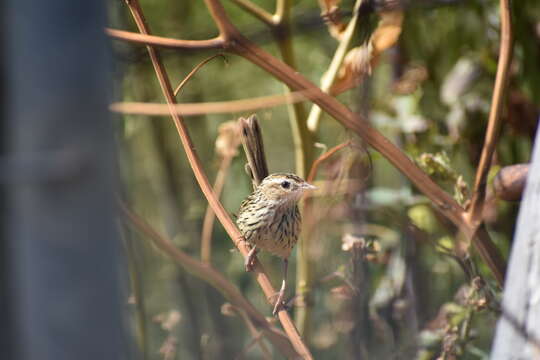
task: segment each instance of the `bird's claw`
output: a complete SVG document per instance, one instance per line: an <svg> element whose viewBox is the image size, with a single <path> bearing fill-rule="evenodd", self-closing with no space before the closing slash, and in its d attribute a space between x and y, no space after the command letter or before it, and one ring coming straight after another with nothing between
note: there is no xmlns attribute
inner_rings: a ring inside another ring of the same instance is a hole
<svg viewBox="0 0 540 360"><path fill-rule="evenodd" d="M288 310L288 308L287 303L286 303L282 300L284 300L285 291L281 291L276 294L277 295L277 299L276 299L272 314L275 316L277 315L279 311L284 310Z"/></svg>
<svg viewBox="0 0 540 360"><path fill-rule="evenodd" d="M253 256L248 256L245 260L245 271L247 272L251 272L254 270L255 262L255 257Z"/></svg>
<svg viewBox="0 0 540 360"><path fill-rule="evenodd" d="M257 254L257 250L254 246L249 252L245 260L245 264L244 262L246 272L250 272L254 270L255 264L255 259Z"/></svg>

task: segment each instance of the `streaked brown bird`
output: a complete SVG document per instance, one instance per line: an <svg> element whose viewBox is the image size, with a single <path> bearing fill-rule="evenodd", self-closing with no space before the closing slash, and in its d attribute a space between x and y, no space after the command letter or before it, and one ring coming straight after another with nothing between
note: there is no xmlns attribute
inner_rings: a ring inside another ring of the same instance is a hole
<svg viewBox="0 0 540 360"><path fill-rule="evenodd" d="M274 315L278 312L283 303L286 286L288 258L298 239L301 225L301 216L297 205L303 194L308 191L316 188L294 174L284 173L276 173L268 176L258 185L254 192L245 199L241 204L237 219L237 224L245 240L252 246L245 263L246 271L252 271L254 264L254 258L260 248L282 258L284 263L282 284L273 311Z"/></svg>

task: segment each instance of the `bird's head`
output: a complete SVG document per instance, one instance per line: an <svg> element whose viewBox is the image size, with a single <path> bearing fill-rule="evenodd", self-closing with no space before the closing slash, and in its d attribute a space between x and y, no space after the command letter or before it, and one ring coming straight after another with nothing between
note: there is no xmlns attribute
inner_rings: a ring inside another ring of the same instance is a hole
<svg viewBox="0 0 540 360"><path fill-rule="evenodd" d="M270 175L263 179L257 189L260 192L269 200L288 202L298 201L305 192L316 188L316 187L308 183L296 175L287 173L276 173Z"/></svg>

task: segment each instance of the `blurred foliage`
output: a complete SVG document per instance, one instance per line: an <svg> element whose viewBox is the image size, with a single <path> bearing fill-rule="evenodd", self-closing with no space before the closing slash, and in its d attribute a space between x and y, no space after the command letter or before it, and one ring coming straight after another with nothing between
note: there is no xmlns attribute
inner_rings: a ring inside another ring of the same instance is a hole
<svg viewBox="0 0 540 360"><path fill-rule="evenodd" d="M322 165L317 180L322 189L314 204L310 254L314 264L315 291L312 327L307 341L316 359L487 359L497 316L496 303L499 293L485 265L474 256L471 261L487 281L480 286L467 278L464 266L451 257L457 231L431 209L430 203L395 169L377 153L361 151L355 145L340 152ZM382 53L359 86L338 96L340 100L368 115L371 123L418 162L443 187L466 205L483 142L497 63L499 36L498 1L425 0L406 9L398 44ZM132 230L125 231L133 283L126 305L133 313L133 330L146 359L223 359L264 357L259 346L248 346L253 338L239 316L224 316L221 309L226 300L215 290L184 272ZM172 122L166 117L124 116L117 124L119 160L125 194L132 208L162 233L174 239L176 246L199 259L202 222L207 205L188 165ZM515 36L514 59L503 130L494 161L496 166L528 162L540 104L540 1L526 0L512 3ZM240 57L227 54L228 64L218 59L207 64L183 89L179 102L225 101L280 93L284 89L278 81ZM320 10L316 1L295 1L292 9L293 43L300 72L317 84L328 66L337 44L320 18ZM216 29L203 1L140 1L153 34L184 39L202 39L216 36ZM145 48L114 41L118 100L127 101L164 102ZM258 111L271 172L294 171L293 144L286 106ZM265 316L271 311L251 274L245 274L242 260L218 222L214 227L212 261ZM219 125L226 121L250 114L235 113L187 117L186 123L210 179L215 179L220 159L214 152ZM500 202L489 193L483 216L491 235L506 257L511 245L518 204ZM233 215L252 188L245 171L243 153L233 161L222 196L223 204ZM266 26L230 2L222 1L241 32L279 58L279 54ZM182 51L160 50L174 87L199 63L215 51ZM354 137L327 115L323 115L316 141L328 148ZM111 27L135 30L129 14L121 1L109 1ZM264 254L260 257L277 285L280 274L279 260ZM345 17L353 1L344 1L340 5ZM255 1L272 12L274 1ZM295 261L292 257L289 278L294 279ZM373 166L366 166L368 155Z"/></svg>

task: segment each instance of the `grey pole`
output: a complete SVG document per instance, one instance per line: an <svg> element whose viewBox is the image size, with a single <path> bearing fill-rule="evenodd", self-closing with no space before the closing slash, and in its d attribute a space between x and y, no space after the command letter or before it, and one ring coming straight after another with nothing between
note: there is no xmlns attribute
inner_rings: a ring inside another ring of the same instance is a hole
<svg viewBox="0 0 540 360"><path fill-rule="evenodd" d="M17 359L64 360L117 360L125 357L119 270L119 240L115 225L114 196L114 152L112 128L107 110L111 85L107 39L104 34L105 18L105 4L101 1L48 0L7 0L3 2L2 50L4 100L3 126L6 151L0 163L0 178L7 197L2 215L2 238L9 268L8 308L12 322L12 345Z"/></svg>

